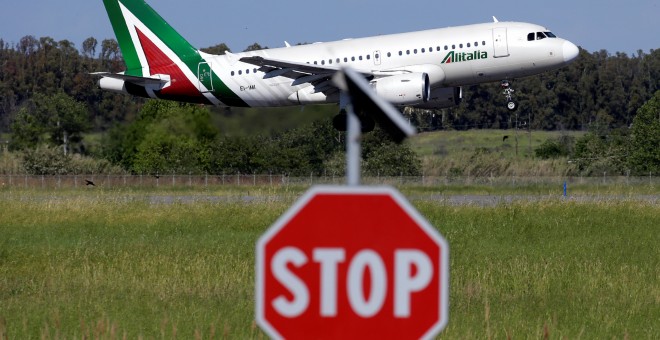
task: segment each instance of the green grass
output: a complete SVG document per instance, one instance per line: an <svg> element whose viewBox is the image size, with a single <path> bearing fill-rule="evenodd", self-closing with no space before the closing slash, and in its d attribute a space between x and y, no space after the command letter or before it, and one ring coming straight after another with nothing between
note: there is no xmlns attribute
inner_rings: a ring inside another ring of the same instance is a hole
<svg viewBox="0 0 660 340"><path fill-rule="evenodd" d="M262 199L249 203L231 201L163 204L151 204L149 196L183 193L163 191L0 191L0 335L5 331L9 338L37 338L42 337L87 338L183 338L204 337L256 338L265 336L254 325L254 249L257 237L285 211L303 188L254 189L249 194ZM423 199L412 202L446 237L451 247L450 320L442 338L541 338L548 334L552 338L657 338L660 333L660 215L659 205L628 200L584 203L556 200L528 203L503 204L493 207L456 207ZM202 193L227 196L246 194L244 187ZM413 188L410 193L423 193Z"/></svg>
<svg viewBox="0 0 660 340"><path fill-rule="evenodd" d="M457 156L462 157L472 155L476 149L486 149L500 153L507 158L516 158L516 136L518 140L518 157L533 157L534 150L548 139L557 138L563 135L568 135L577 138L585 133L573 131L531 131L531 144L528 131L520 130L516 134L516 130L495 130L485 129L483 130L453 131L440 131L421 133L411 138L410 143L420 156ZM503 141L504 136L508 136L507 140Z"/></svg>
<svg viewBox="0 0 660 340"><path fill-rule="evenodd" d="M534 150L548 139L557 138L564 134L577 138L581 136L583 132L564 132L532 131L530 135L525 131L505 130L469 130L467 131L441 131L422 133L410 139L410 147L422 158L424 174L434 176L478 176L482 177L495 176L562 176L578 173L577 168L565 158L543 160L534 158ZM507 140L503 140L504 136L508 136Z"/></svg>

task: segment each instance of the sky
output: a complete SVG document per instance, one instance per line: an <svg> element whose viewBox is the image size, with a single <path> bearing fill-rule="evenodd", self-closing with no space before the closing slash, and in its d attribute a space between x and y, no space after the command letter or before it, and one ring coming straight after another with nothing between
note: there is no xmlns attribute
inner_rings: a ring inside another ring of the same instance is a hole
<svg viewBox="0 0 660 340"><path fill-rule="evenodd" d="M246 0L146 0L150 5L171 25L195 46L200 48L226 43L232 51L239 52L255 42L268 47L283 47L285 40L291 43L329 41L492 21L492 15L503 21L518 21L534 23L544 26L556 34L591 52L604 49L611 53L622 52L632 55L641 49L645 52L660 48L660 26L657 22L660 9L660 0L602 0L598 1L568 0L449 1L431 0L398 1L394 0L334 0L318 1L288 0L268 1ZM86 38L94 37L99 41L114 37L110 23L101 0L33 0L29 1L13 1L0 11L0 39L15 44L23 36L32 35L38 38L48 36L56 40L71 40L79 49Z"/></svg>

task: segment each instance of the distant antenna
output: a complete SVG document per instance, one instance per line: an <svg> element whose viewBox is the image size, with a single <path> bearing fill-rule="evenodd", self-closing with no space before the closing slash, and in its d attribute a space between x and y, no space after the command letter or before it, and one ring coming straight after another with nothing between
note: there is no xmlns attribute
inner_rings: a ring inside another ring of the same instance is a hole
<svg viewBox="0 0 660 340"><path fill-rule="evenodd" d="M495 23L498 23L500 21L494 16L492 17Z"/></svg>

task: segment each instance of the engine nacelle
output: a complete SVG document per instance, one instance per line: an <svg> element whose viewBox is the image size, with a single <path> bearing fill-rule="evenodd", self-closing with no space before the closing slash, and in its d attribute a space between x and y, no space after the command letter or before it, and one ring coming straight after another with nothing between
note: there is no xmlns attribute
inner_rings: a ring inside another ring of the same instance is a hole
<svg viewBox="0 0 660 340"><path fill-rule="evenodd" d="M98 82L98 86L100 89L114 92L127 94L129 93L126 88L126 82L121 79L112 78L108 77L102 77Z"/></svg>
<svg viewBox="0 0 660 340"><path fill-rule="evenodd" d="M411 106L425 103L429 100L431 93L430 83L428 74L424 73L410 73L380 78L370 83L372 87L380 97L394 105L399 106Z"/></svg>
<svg viewBox="0 0 660 340"><path fill-rule="evenodd" d="M459 104L462 100L462 87L450 87L448 88L436 88L431 90L430 97L428 101L422 104L412 105L416 108L427 109L436 109L447 108L455 106Z"/></svg>

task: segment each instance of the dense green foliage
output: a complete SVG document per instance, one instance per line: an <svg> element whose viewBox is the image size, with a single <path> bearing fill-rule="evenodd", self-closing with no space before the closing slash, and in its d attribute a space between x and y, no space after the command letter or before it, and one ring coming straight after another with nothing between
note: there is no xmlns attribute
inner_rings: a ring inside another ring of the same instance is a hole
<svg viewBox="0 0 660 340"><path fill-rule="evenodd" d="M588 175L593 174L598 175L604 173L645 175L659 173L660 167L660 91L657 91L653 98L640 108L635 117L631 128L610 129L600 128L594 129L576 141L573 153L566 153L573 158L582 172Z"/></svg>
<svg viewBox="0 0 660 340"><path fill-rule="evenodd" d="M9 133L12 150L33 150L39 146L61 148L65 154L70 152L99 158L104 157L128 171L136 173L164 173L279 172L298 174L330 172L341 174L343 170L341 159L342 137L331 130L327 119L336 113L336 106L320 106L308 117L322 117L312 124L305 114L291 114L296 120L303 119L308 123L283 122L282 116L268 113L283 111L262 109L207 109L159 103L147 105L147 112L143 112L144 99L101 91L94 84L95 79L88 73L96 71L121 72L123 64L117 41L110 39L99 42L94 38L85 39L79 51L69 40L56 41L51 38L26 36L13 46L0 39L0 133ZM658 172L659 165L652 149L630 150L652 139L653 129L646 131L633 121L638 110L660 87L660 50L639 51L631 57L623 53L610 54L603 50L592 53L582 50L577 61L559 70L513 81L520 110L513 114L507 112L499 84L483 84L464 87L464 103L457 107L441 110L406 110L404 114L421 130L490 128L591 131L585 138L572 145L572 141L548 141L536 154L537 158L553 159L567 157L574 159L583 173ZM415 174L421 171L421 163L410 150L387 143L378 132L365 139L365 170L371 174ZM86 132L103 133L106 137L93 147L83 139ZM231 49L223 43L203 50L222 55ZM245 51L265 48L254 42Z"/></svg>
<svg viewBox="0 0 660 340"><path fill-rule="evenodd" d="M163 101L149 101L142 109L134 122L111 129L107 139L105 157L137 174L180 174L195 173L224 174L282 173L295 176L320 175L330 171L337 175L343 175L345 164L333 162L344 152L343 135L333 130L330 120L320 121L270 136L229 137L220 135L212 123L210 111L200 106ZM420 162L409 148L390 141L384 133L378 131L365 138L366 174L416 175L420 173Z"/></svg>
<svg viewBox="0 0 660 340"><path fill-rule="evenodd" d="M640 109L635 117L633 123L631 140L629 146L630 153L629 156L629 164L634 171L640 173L660 173L660 91L658 91L653 98Z"/></svg>
<svg viewBox="0 0 660 340"><path fill-rule="evenodd" d="M522 110L516 115L510 115L504 107L498 84L483 84L464 88L464 104L456 108L435 112L440 119L432 120L429 111L418 111L413 115L422 115L417 121L423 127L441 126L460 129L475 128L502 128L529 124L535 129L586 129L595 124L611 127L630 126L636 112L660 87L660 50L653 50L648 53L641 50L631 57L624 53L610 54L604 50L592 53L582 50L577 61L562 69L512 82ZM38 38L27 36L13 46L0 39L0 123L0 130L7 131L8 123L13 120L21 106L36 94L50 94L61 91L88 106L88 117L95 131L107 129L113 122L131 120L136 114L142 100L131 97L103 92L97 89L89 72L100 71L121 71L123 64L117 43L113 40L102 40L100 53L96 53L99 43L93 38L85 39L79 52L69 40L55 41L48 37ZM212 53L221 54L231 49L223 43L203 50ZM244 50L264 48L255 42Z"/></svg>

